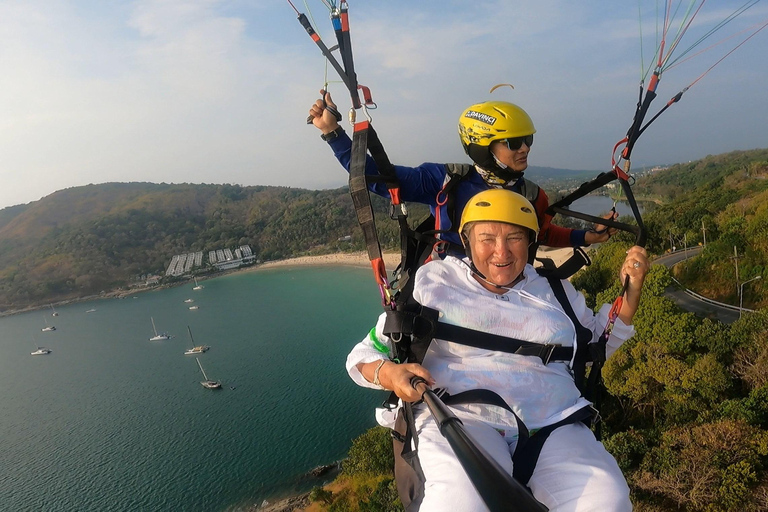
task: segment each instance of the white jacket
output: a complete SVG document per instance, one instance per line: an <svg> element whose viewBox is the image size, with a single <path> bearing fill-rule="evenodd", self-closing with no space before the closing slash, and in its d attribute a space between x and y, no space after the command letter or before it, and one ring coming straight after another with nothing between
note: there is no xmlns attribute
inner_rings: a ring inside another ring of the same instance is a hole
<svg viewBox="0 0 768 512"><path fill-rule="evenodd" d="M547 279L539 276L532 266L526 265L523 279L501 296L482 288L472 275L467 262L450 256L443 260L433 261L419 268L415 277L413 297L421 304L439 311L441 322L526 341L574 346L576 342L575 328L555 297ZM435 388L442 388L452 394L474 389L488 389L499 394L531 430L557 422L590 403L579 394L570 370L572 362L555 361L545 366L540 358L475 348L435 338L430 345L422 364L436 381ZM607 323L610 305L604 304L597 315L587 308L583 296L567 281L563 281L566 294L579 321L593 333L592 341L596 341ZM378 388L362 377L355 365L389 357L375 347L375 340L370 333L349 354L346 367L351 378L360 386ZM476 404L452 407L458 416L469 415L504 429L514 425L514 418L501 408ZM617 319L606 348L608 358L625 341L634 334L634 328ZM393 354L392 343L382 332L385 317L382 313L375 328L375 338ZM391 417L379 422L389 427Z"/></svg>

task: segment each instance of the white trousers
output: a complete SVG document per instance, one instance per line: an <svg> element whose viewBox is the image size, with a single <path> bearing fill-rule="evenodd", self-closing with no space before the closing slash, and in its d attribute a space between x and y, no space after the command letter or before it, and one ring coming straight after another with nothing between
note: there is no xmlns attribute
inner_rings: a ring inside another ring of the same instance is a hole
<svg viewBox="0 0 768 512"><path fill-rule="evenodd" d="M546 440L529 483L532 494L552 512L623 512L632 510L628 486L615 460L595 438L590 429L579 422L558 428ZM419 512L479 512L488 510L452 450L448 442L440 433L436 424L429 413L423 411L416 420L419 439L418 450L419 458L425 477L425 493ZM513 467L511 456L517 443L509 444L496 430L481 421L462 418L465 430L511 475Z"/></svg>

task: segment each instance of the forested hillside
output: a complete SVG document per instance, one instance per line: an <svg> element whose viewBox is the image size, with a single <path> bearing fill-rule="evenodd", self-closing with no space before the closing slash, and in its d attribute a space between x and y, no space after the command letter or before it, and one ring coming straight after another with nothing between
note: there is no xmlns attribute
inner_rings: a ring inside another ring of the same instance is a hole
<svg viewBox="0 0 768 512"><path fill-rule="evenodd" d="M31 305L96 294L135 283L141 275L162 273L174 254L250 245L258 259L268 260L309 253L362 250L364 246L347 189L313 191L280 187L243 187L235 185L177 185L142 183L112 183L72 188L57 192L36 202L0 211L0 311L18 309ZM394 223L382 222L380 227L382 244L399 243ZM373 197L379 216L385 217L388 211L384 200ZM339 242L338 238L352 234L352 242ZM416 208L414 218L426 211Z"/></svg>
<svg viewBox="0 0 768 512"><path fill-rule="evenodd" d="M676 277L698 293L731 304L738 304L739 284L761 274L763 280L758 280L743 288L745 305L761 307L768 306L768 296L766 283L768 270L768 150L734 152L705 158L699 161L676 165L668 169L640 179L635 187L636 194L661 200L662 205L644 217L649 234L648 249L659 255L673 247L681 248L704 244L706 236L706 246L701 256L676 268ZM739 260L734 262L734 246ZM739 270L737 281L736 264Z"/></svg>
<svg viewBox="0 0 768 512"><path fill-rule="evenodd" d="M305 254L357 250L365 248L347 189L316 191L279 187L243 187L236 185L179 185L140 183L112 183L64 189L33 203L0 210L0 312L90 295L134 284L142 275L163 273L173 254L250 245L259 260L270 260ZM705 232L708 244L703 257L681 269L679 278L701 293L735 304L737 291L733 261L733 245L737 246L740 282L764 272L768 250L768 149L705 157L702 161L678 165L639 180L635 187L636 195L657 200L663 205L646 215L650 250L661 254L671 246L702 244ZM382 245L393 248L399 244L396 222L378 222ZM745 288L745 305L765 305L763 282L757 282ZM388 202L373 196L378 219L388 218ZM409 204L410 218L414 222L424 217L427 208ZM559 177L552 170L529 173L541 182ZM587 173L571 172L567 178L575 183L588 179ZM552 195L562 181L547 188ZM351 235L352 241L340 242L338 238ZM567 219L556 219L562 225L568 224Z"/></svg>

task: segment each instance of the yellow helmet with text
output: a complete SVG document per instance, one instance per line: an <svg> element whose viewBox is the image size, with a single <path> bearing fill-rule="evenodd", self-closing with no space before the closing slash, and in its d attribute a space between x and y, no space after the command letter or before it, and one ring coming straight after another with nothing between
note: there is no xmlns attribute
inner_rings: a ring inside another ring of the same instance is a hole
<svg viewBox="0 0 768 512"><path fill-rule="evenodd" d="M472 197L467 203L462 213L459 229L464 246L468 247L468 239L464 232L466 225L473 222L501 222L526 228L532 231L531 243L535 241L539 231L538 219L534 206L523 196L508 189L490 189L481 192Z"/></svg>
<svg viewBox="0 0 768 512"><path fill-rule="evenodd" d="M458 122L458 131L463 148L472 161L480 167L497 175L505 181L519 178L523 172L512 171L499 166L490 150L490 146L494 141L533 135L536 131L530 116L520 107L512 103L500 101L489 101L473 105L464 110Z"/></svg>
<svg viewBox="0 0 768 512"><path fill-rule="evenodd" d="M473 145L488 147L493 141L535 134L536 130L530 117L523 109L512 103L500 101L488 101L483 103L472 105L463 112L459 120L458 130L462 144L469 155L469 148Z"/></svg>

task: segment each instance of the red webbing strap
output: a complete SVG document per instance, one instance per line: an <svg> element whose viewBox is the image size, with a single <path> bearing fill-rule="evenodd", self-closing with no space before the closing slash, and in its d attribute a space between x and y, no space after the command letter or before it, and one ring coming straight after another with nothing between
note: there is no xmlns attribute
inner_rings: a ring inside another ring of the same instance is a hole
<svg viewBox="0 0 768 512"><path fill-rule="evenodd" d="M376 229L374 214L371 204L365 174L367 147L370 125L366 120L355 124L352 145L349 179L349 188L358 221L363 232L367 253L372 265L375 277L380 288L383 304L388 305L391 300L386 278L386 272Z"/></svg>
<svg viewBox="0 0 768 512"><path fill-rule="evenodd" d="M436 196L435 216L435 232L439 233L442 228L442 216L441 212L442 208L448 201L448 188L455 176L452 176L450 180L445 183L443 187ZM432 254L442 254L446 251L447 243L441 240L437 240L433 246L433 250L428 259L430 262L432 258Z"/></svg>
<svg viewBox="0 0 768 512"><path fill-rule="evenodd" d="M339 11L335 12L332 18L343 65L349 80L345 83L348 87L354 109L359 109L361 105L358 93L358 86L357 77L354 68L354 64L350 34L350 30L348 15L348 6L346 1L342 0L339 6Z"/></svg>
<svg viewBox="0 0 768 512"><path fill-rule="evenodd" d="M407 219L407 211L404 203L401 202L399 183L395 169L388 157L374 128L368 125L368 150L377 167L378 173L385 178L392 206L390 216L398 222L400 234L401 260L401 266L409 260L408 255L408 250L410 246L409 237L413 236L413 231L408 224Z"/></svg>
<svg viewBox="0 0 768 512"><path fill-rule="evenodd" d="M376 108L376 103L372 101L372 96L370 90L367 86L362 85L358 85L358 90L362 91L364 100L364 104L370 108Z"/></svg>

